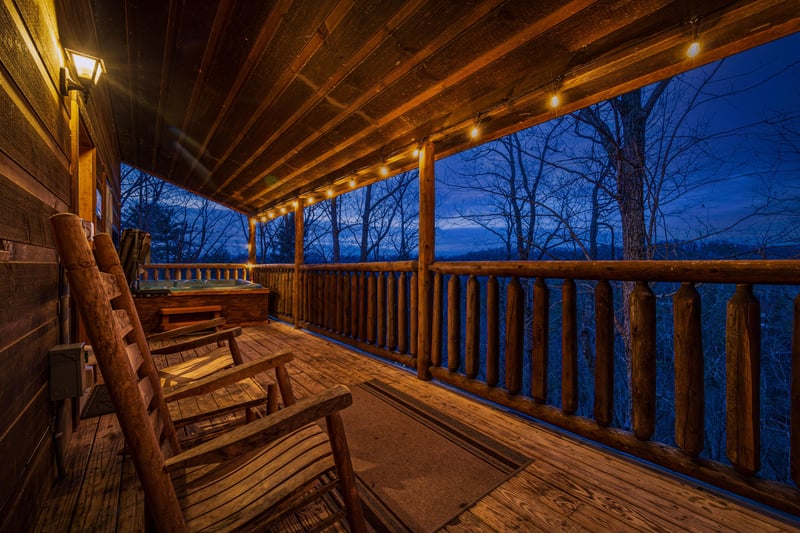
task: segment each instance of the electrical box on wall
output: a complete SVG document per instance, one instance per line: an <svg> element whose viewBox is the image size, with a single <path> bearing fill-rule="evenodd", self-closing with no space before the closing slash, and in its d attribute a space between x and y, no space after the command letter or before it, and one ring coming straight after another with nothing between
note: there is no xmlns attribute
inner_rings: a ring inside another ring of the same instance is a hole
<svg viewBox="0 0 800 533"><path fill-rule="evenodd" d="M87 356L84 348L86 343L76 343L53 346L49 351L50 385L50 400L61 400L73 397L80 397L83 393L83 381L84 367Z"/></svg>

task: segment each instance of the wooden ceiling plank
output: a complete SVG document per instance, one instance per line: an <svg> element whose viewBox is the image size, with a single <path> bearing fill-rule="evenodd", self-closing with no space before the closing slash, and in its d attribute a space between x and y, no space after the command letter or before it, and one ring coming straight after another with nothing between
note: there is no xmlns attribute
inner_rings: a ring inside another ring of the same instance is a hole
<svg viewBox="0 0 800 533"><path fill-rule="evenodd" d="M360 63L382 42L398 27L404 23L419 7L426 0L417 0L413 2L407 2L376 32L368 39L364 43L348 60L344 62L334 75L329 77L327 81L317 89L311 98L306 99L302 105L270 136L263 141L261 147L252 154L241 166L239 171L230 175L217 189L221 189L233 181L245 167L251 164L277 139L282 135L304 115L326 97L333 88Z"/></svg>
<svg viewBox="0 0 800 533"><path fill-rule="evenodd" d="M161 63L160 82L157 109L155 116L156 121L154 138L151 148L151 168L157 168L158 153L161 147L160 141L163 129L166 102L169 91L169 73L172 66L171 59L174 52L175 39L169 37L176 35L176 27L180 25L179 6L177 1L170 1L169 4L166 28L166 36Z"/></svg>
<svg viewBox="0 0 800 533"><path fill-rule="evenodd" d="M218 163L211 169L210 174L214 174L242 140L264 112L275 99L282 95L305 63L309 60L320 46L324 43L326 34L338 25L345 15L353 6L352 0L339 0L339 1L320 27L302 49L287 70L284 70L265 96L259 106L251 115L250 119L238 134L228 144L228 148L221 156ZM229 183L231 178L227 178L216 190L222 189Z"/></svg>
<svg viewBox="0 0 800 533"><path fill-rule="evenodd" d="M289 181L317 165L340 150L344 149L415 107L456 83L469 77L522 44L540 35L576 13L592 5L595 0L574 0L554 11L548 16L529 25L520 33L510 37L501 44L453 73L442 81L434 84L415 97L400 105L390 114L381 118L377 123L367 128L359 135L348 139L339 146L338 150L332 150L300 167L290 175L282 176L282 180ZM331 121L320 128L319 133L297 146L297 150L301 150L310 144L336 125L335 121ZM259 178L274 170L277 165L286 161L292 154L288 154L281 159ZM366 94L363 100L359 102L359 107L375 96ZM264 197L273 188L268 188L258 195L254 200ZM340 121L346 117L340 115ZM391 80L386 80L385 87ZM249 185L258 180L253 180Z"/></svg>

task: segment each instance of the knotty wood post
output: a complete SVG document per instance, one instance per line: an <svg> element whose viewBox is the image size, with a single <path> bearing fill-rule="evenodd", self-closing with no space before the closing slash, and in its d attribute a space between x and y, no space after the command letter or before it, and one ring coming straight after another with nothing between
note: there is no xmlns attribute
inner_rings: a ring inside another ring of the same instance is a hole
<svg viewBox="0 0 800 533"><path fill-rule="evenodd" d="M397 351L401 353L407 353L409 344L408 333L408 277L406 272L400 272L398 279L398 342Z"/></svg>
<svg viewBox="0 0 800 533"><path fill-rule="evenodd" d="M571 279L564 279L562 286L562 412L570 415L576 412L578 405L578 365L577 342L577 298L575 281Z"/></svg>
<svg viewBox="0 0 800 533"><path fill-rule="evenodd" d="M294 272L292 292L293 292L292 305L293 320L295 328L299 328L300 316L300 300L299 296L300 288L300 267L304 262L304 219L303 202L297 201L295 212L295 242L294 265Z"/></svg>
<svg viewBox="0 0 800 533"><path fill-rule="evenodd" d="M427 380L431 379L429 368L431 363L432 295L432 277L430 267L434 260L435 252L435 193L434 146L432 142L426 141L421 144L419 159L419 182L418 275L418 335L416 340L417 344L417 375L419 379Z"/></svg>
<svg viewBox="0 0 800 533"><path fill-rule="evenodd" d="M487 314L487 339L486 362L486 383L491 387L496 387L499 381L499 286L495 276L489 276L487 283L486 310Z"/></svg>
<svg viewBox="0 0 800 533"><path fill-rule="evenodd" d="M248 234L248 262L251 266L256 264L256 219L251 216L248 220L249 233Z"/></svg>
<svg viewBox="0 0 800 533"><path fill-rule="evenodd" d="M377 306L377 282L376 277L380 272L374 272L372 273L365 273L365 275L369 275L367 282L367 342L371 344L375 344L377 322L376 318Z"/></svg>
<svg viewBox="0 0 800 533"><path fill-rule="evenodd" d="M379 347L384 347L386 343L386 275L382 272L377 272L377 304L377 335L376 342Z"/></svg>
<svg viewBox="0 0 800 533"><path fill-rule="evenodd" d="M700 297L693 283L684 282L673 297L675 392L675 441L679 448L689 456L696 457L703 448L704 424L704 360L702 343L701 302Z"/></svg>
<svg viewBox="0 0 800 533"><path fill-rule="evenodd" d="M478 281L475 275L469 275L467 283L466 316L466 339L465 350L466 376L472 380L477 376L479 371L480 323L479 317L480 309L480 290Z"/></svg>
<svg viewBox="0 0 800 533"><path fill-rule="evenodd" d="M533 294L532 346L531 351L531 397L539 403L546 403L547 397L548 364L549 344L549 310L550 292L544 278L539 277L534 281Z"/></svg>
<svg viewBox="0 0 800 533"><path fill-rule="evenodd" d="M595 342L596 346L595 377L594 418L601 427L608 427L613 419L614 377L614 314L613 293L610 283L606 280L600 280L595 287L595 323L596 327Z"/></svg>
<svg viewBox="0 0 800 533"><path fill-rule="evenodd" d="M431 366L440 367L442 362L442 343L443 321L443 288L442 275L439 273L435 273L433 284L433 299L432 312L431 333L430 362ZM422 349L422 344L418 342L418 349Z"/></svg>
<svg viewBox="0 0 800 533"><path fill-rule="evenodd" d="M522 376L522 360L524 325L524 293L518 278L513 277L509 283L507 289L506 322L505 360L506 388L509 394L518 394L521 388Z"/></svg>
<svg viewBox="0 0 800 533"><path fill-rule="evenodd" d="M793 315L792 355L791 372L790 421L790 433L791 437L790 450L790 466L791 476L796 485L800 486L800 294L794 300Z"/></svg>
<svg viewBox="0 0 800 533"><path fill-rule="evenodd" d="M656 314L655 297L646 281L637 281L630 297L631 345L632 349L631 358L631 366L632 424L634 433L639 440L647 440L651 437L655 429L656 373L656 326L655 322Z"/></svg>
<svg viewBox="0 0 800 533"><path fill-rule="evenodd" d="M760 305L753 293L751 284L737 284L735 292L727 304L726 334L726 441L727 456L738 472L751 476L760 469L760 334Z"/></svg>
<svg viewBox="0 0 800 533"><path fill-rule="evenodd" d="M449 278L447 294L448 299L447 326L448 347L447 354L448 371L456 372L460 365L461 335L461 299L460 280L458 276L454 274Z"/></svg>
<svg viewBox="0 0 800 533"><path fill-rule="evenodd" d="M387 272L387 349L394 350L397 345L397 286L395 272Z"/></svg>

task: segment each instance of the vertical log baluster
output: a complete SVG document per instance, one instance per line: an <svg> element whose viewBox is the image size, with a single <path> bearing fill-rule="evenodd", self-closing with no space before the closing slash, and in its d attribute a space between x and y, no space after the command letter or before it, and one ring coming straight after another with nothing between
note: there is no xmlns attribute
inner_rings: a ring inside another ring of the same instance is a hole
<svg viewBox="0 0 800 533"><path fill-rule="evenodd" d="M367 332L366 339L369 344L375 344L376 334L377 319L376 314L377 304L376 300L377 296L376 292L377 284L376 277L378 273L374 272L372 273L364 273L368 275L367 284Z"/></svg>
<svg viewBox="0 0 800 533"><path fill-rule="evenodd" d="M522 378L522 365L524 322L524 292L517 277L513 277L509 283L507 289L506 322L505 360L506 388L509 394L518 394L521 388Z"/></svg>
<svg viewBox="0 0 800 533"><path fill-rule="evenodd" d="M735 292L727 304L726 336L726 414L727 456L738 472L748 475L754 475L760 468L760 405L759 401L760 387L760 304L753 294L752 285L746 284L737 284Z"/></svg>
<svg viewBox="0 0 800 533"><path fill-rule="evenodd" d="M397 351L401 353L407 353L408 349L408 278L406 272L400 272L398 279L398 286L397 290L398 294L398 334Z"/></svg>
<svg viewBox="0 0 800 533"><path fill-rule="evenodd" d="M704 362L702 340L701 299L693 283L684 282L673 297L675 392L675 441L679 448L690 457L696 457L703 448L704 424Z"/></svg>
<svg viewBox="0 0 800 533"><path fill-rule="evenodd" d="M324 302L322 314L321 326L327 330L331 329L330 325L331 319L330 320L333 303L331 288L331 271L326 271L321 273L322 291Z"/></svg>
<svg viewBox="0 0 800 533"><path fill-rule="evenodd" d="M352 271L350 279L350 319L351 321L350 334L353 339L358 338L359 332L359 277L357 271Z"/></svg>
<svg viewBox="0 0 800 533"><path fill-rule="evenodd" d="M610 283L606 280L600 280L595 287L595 340L596 348L595 375L594 418L601 427L608 427L613 419L614 383L614 318L613 293Z"/></svg>
<svg viewBox="0 0 800 533"><path fill-rule="evenodd" d="M491 387L496 387L499 381L499 285L495 276L489 276L487 283L486 308L487 316L487 340L486 363L486 383Z"/></svg>
<svg viewBox="0 0 800 533"><path fill-rule="evenodd" d="M342 292L342 271L337 271L334 278L335 296L334 302L335 308L335 321L334 328L335 332L341 334L342 330L343 297Z"/></svg>
<svg viewBox="0 0 800 533"><path fill-rule="evenodd" d="M641 440L648 440L652 435L655 429L656 371L656 326L655 322L656 314L655 297L646 281L638 281L630 297L631 345L632 349L631 358L631 366L632 422L634 434Z"/></svg>
<svg viewBox="0 0 800 533"><path fill-rule="evenodd" d="M578 361L577 338L577 304L576 285L573 279L564 279L562 286L562 412L570 415L576 412L578 405Z"/></svg>
<svg viewBox="0 0 800 533"><path fill-rule="evenodd" d="M344 272L343 281L343 295L344 299L343 312L343 317L344 335L348 336L352 336L353 332L353 322L352 299L352 272Z"/></svg>
<svg viewBox="0 0 800 533"><path fill-rule="evenodd" d="M465 373L468 378L473 379L477 376L479 371L480 325L479 315L480 311L480 290L478 280L474 275L469 275L467 283L466 312L465 366Z"/></svg>
<svg viewBox="0 0 800 533"><path fill-rule="evenodd" d="M394 350L397 345L397 286L395 274L389 271L387 282L387 349Z"/></svg>
<svg viewBox="0 0 800 533"><path fill-rule="evenodd" d="M537 403L545 403L547 398L548 361L549 347L549 316L550 292L544 279L540 277L535 280L534 284L531 357L531 396Z"/></svg>
<svg viewBox="0 0 800 533"><path fill-rule="evenodd" d="M790 422L790 467L791 477L796 485L800 486L800 295L794 298L793 315L792 354L791 373Z"/></svg>
<svg viewBox="0 0 800 533"><path fill-rule="evenodd" d="M326 328L332 331L336 330L335 321L335 310L338 306L338 302L336 296L336 274L333 270L326 273L326 281L328 286L327 290L329 301L327 315L328 313L328 318L326 322Z"/></svg>
<svg viewBox="0 0 800 533"><path fill-rule="evenodd" d="M409 277L409 348L408 353L413 356L417 356L418 346L418 321L419 317L418 310L418 299L419 295L418 288L418 280L417 273L412 271Z"/></svg>
<svg viewBox="0 0 800 533"><path fill-rule="evenodd" d="M448 370L452 372L456 372L460 366L461 336L461 290L460 280L457 275L451 275L448 285L448 323L447 327L448 347L447 356Z"/></svg>
<svg viewBox="0 0 800 533"><path fill-rule="evenodd" d="M442 343L443 321L443 288L442 275L439 273L435 273L433 280L432 312L431 321L431 365L435 367L440 367L442 362Z"/></svg>
<svg viewBox="0 0 800 533"><path fill-rule="evenodd" d="M386 275L382 272L377 272L377 293L376 297L377 315L377 333L376 342L378 346L383 347L386 343Z"/></svg>
<svg viewBox="0 0 800 533"><path fill-rule="evenodd" d="M363 341L366 341L367 333L367 280L368 272L359 272L359 287L358 294L359 316L359 331L358 338Z"/></svg>

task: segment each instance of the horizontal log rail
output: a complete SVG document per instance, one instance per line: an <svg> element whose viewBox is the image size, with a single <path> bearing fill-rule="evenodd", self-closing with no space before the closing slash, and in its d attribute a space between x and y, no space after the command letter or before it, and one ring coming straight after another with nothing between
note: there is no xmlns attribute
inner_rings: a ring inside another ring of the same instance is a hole
<svg viewBox="0 0 800 533"><path fill-rule="evenodd" d="M761 447L761 305L752 285L800 285L800 260L715 261L621 261L437 262L432 263L430 374L434 379L548 423L678 472L795 514L800 514L800 491L793 485L759 478ZM417 297L416 261L300 266L300 295L292 295L293 265L254 266L254 280L280 293L274 300L276 315L291 318L293 297L300 298L300 323L309 329L368 352L412 367L416 365ZM727 302L722 304L720 333L724 335L724 413L718 413L726 426L723 451L731 465L701 457L705 433L705 383L703 333L708 330L700 293L701 284L728 285ZM779 392L789 397L789 469L792 483L800 484L800 295L794 302L791 355L784 372L791 376L789 390ZM657 394L658 352L671 351L674 379L674 427L669 444L656 440L657 412ZM625 339L629 405L615 406L620 384L620 339ZM658 321L671 302L672 346L658 339ZM594 332L590 351L594 368L589 368L581 335L588 330ZM577 375L591 376L589 405L580 405L589 392ZM629 414L625 427L614 426L621 410ZM622 294L626 297L627 316L621 312ZM550 375L554 361L561 375ZM584 305L591 300L588 324ZM658 288L656 283L677 285Z"/></svg>
<svg viewBox="0 0 800 533"><path fill-rule="evenodd" d="M246 264L222 263L180 263L158 264L153 263L143 265L142 280L216 280L239 279L251 281L250 266Z"/></svg>

